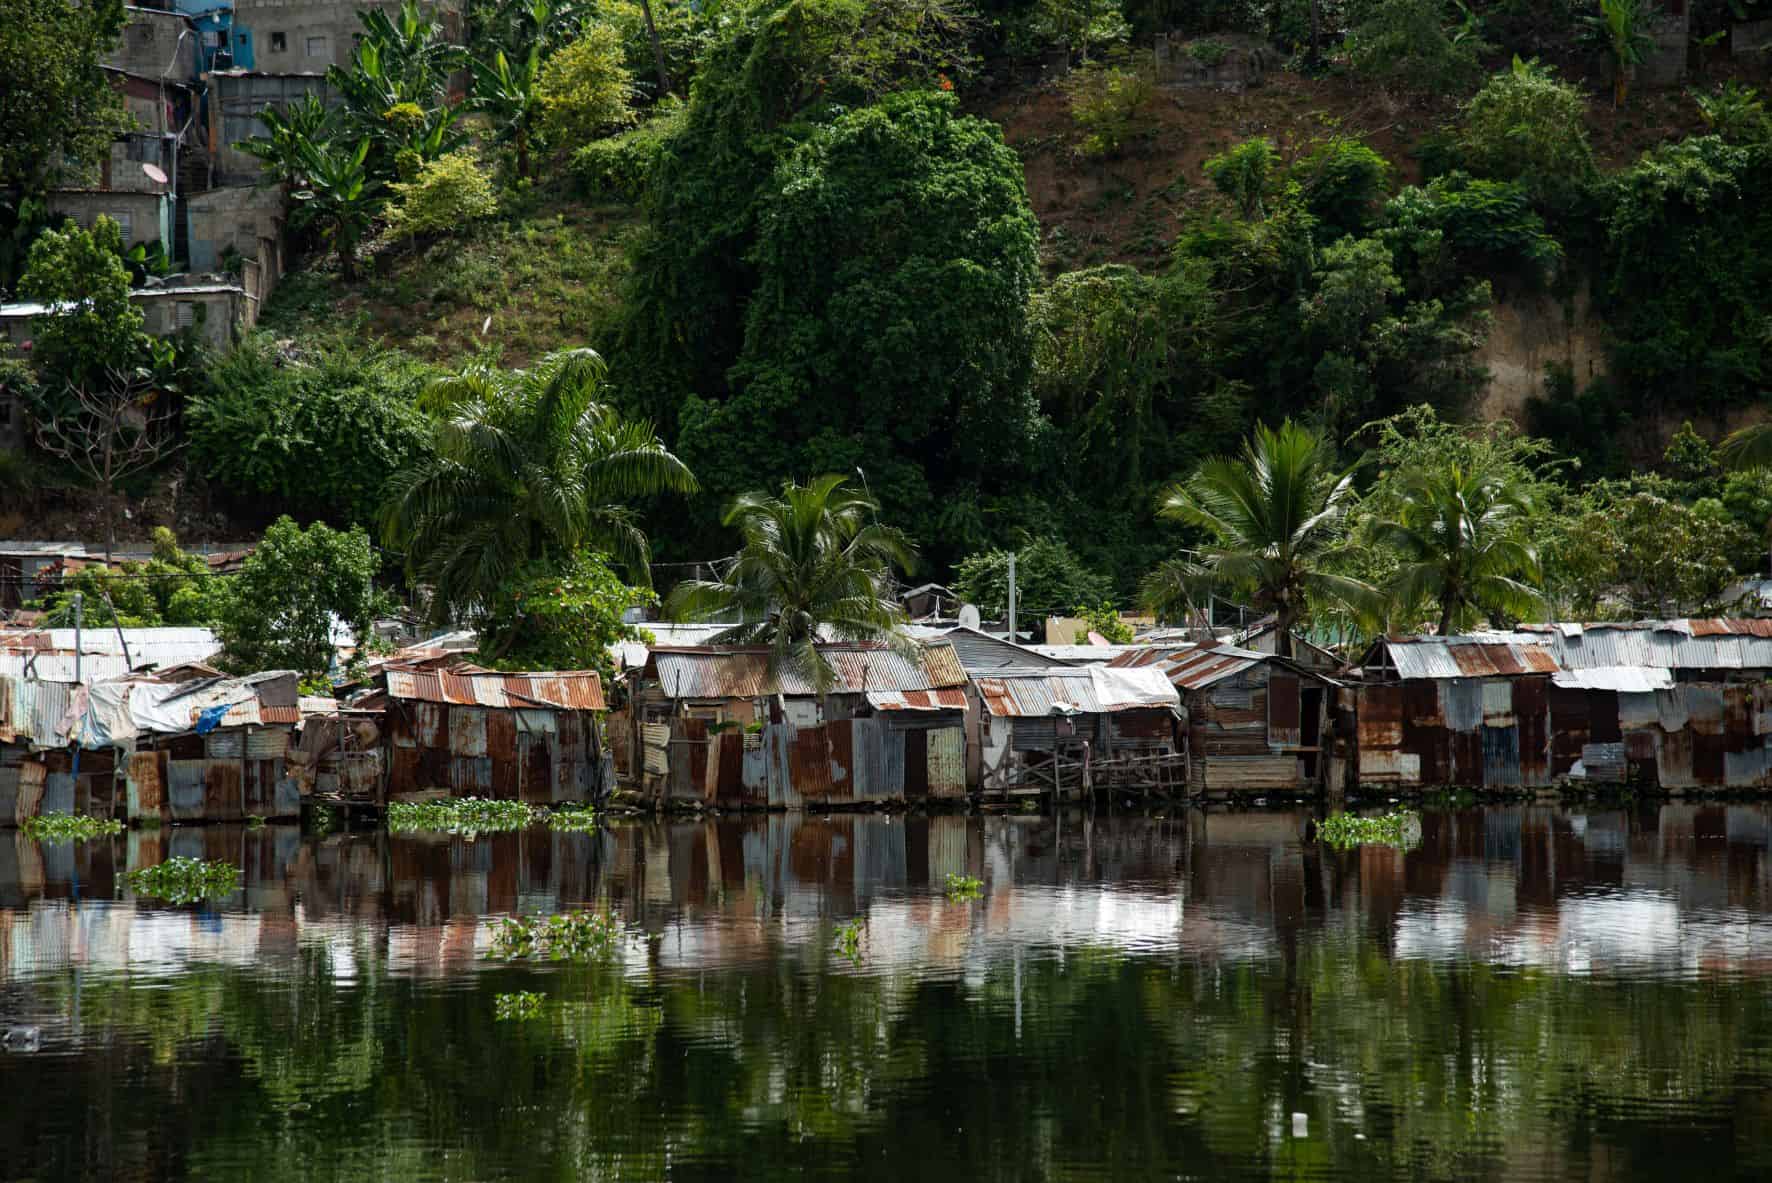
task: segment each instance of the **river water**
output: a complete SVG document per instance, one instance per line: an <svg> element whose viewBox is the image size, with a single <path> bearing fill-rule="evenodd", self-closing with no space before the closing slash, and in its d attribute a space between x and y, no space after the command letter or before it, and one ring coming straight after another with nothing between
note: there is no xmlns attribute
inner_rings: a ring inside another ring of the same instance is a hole
<svg viewBox="0 0 1772 1183"><path fill-rule="evenodd" d="M1419 846L1336 852L1305 840L1304 812L1193 813L1166 818L774 816L677 823L619 823L592 835L539 831L468 839L211 827L65 846L0 838L0 1179L702 1179L861 1176L878 1179L1768 1179L1772 1163L1772 807L1652 805L1605 811L1501 807L1424 814ZM485 959L494 915L581 907L610 908L630 934L617 961L591 965L511 965ZM169 853L228 858L246 867L244 891L213 906L164 907L131 898L121 872ZM499 1020L498 995L540 993L539 1018ZM982 879L976 901L945 898L948 873ZM837 926L861 919L857 957L837 951Z"/></svg>

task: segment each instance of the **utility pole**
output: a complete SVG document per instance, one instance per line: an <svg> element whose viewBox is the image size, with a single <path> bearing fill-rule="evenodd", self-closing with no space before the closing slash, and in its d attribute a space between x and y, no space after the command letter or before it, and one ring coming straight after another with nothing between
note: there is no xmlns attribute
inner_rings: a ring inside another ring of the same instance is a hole
<svg viewBox="0 0 1772 1183"><path fill-rule="evenodd" d="M83 593L76 591L73 595L74 626L75 636L75 680L76 686L82 682L82 660L81 656L82 642Z"/></svg>
<svg viewBox="0 0 1772 1183"><path fill-rule="evenodd" d="M1017 626L1016 555L1012 550L1008 556L1007 574L1008 578L1008 598L1007 602L1009 639L1013 643L1018 643Z"/></svg>

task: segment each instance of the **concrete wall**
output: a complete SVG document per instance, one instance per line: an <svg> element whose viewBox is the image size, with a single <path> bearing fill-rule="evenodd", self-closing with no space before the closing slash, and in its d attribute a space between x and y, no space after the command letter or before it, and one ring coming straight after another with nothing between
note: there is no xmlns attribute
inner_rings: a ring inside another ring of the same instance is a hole
<svg viewBox="0 0 1772 1183"><path fill-rule="evenodd" d="M275 73L323 72L329 65L348 66L362 25L356 13L378 7L392 16L400 10L398 2L342 3L337 0L236 0L234 22L236 39L243 33L250 35L254 70ZM462 0L444 0L422 6L428 11L442 10L445 27L460 41Z"/></svg>
<svg viewBox="0 0 1772 1183"><path fill-rule="evenodd" d="M1545 394L1544 380L1547 363L1566 365L1572 369L1578 390L1607 371L1603 323L1593 312L1588 291L1583 286L1568 303L1546 294L1522 294L1494 305L1491 332L1476 359L1490 371L1490 383L1479 396L1476 413L1481 421L1510 418L1523 422L1526 399Z"/></svg>
<svg viewBox="0 0 1772 1183"><path fill-rule="evenodd" d="M1643 85L1661 87L1676 85L1685 79L1687 72L1691 0L1678 4L1663 2L1658 15L1649 21L1649 30L1654 46L1637 69L1637 82ZM1676 6L1680 12L1672 11Z"/></svg>
<svg viewBox="0 0 1772 1183"><path fill-rule="evenodd" d="M186 197L186 206L189 265L193 271L217 270L221 265L221 257L231 248L244 258L262 260L264 239L280 243L285 214L283 193L276 187L234 186Z"/></svg>
<svg viewBox="0 0 1772 1183"><path fill-rule="evenodd" d="M102 64L153 79L168 78L175 81L188 82L196 77L198 59L197 38L187 18L178 13L131 7L127 9L127 23L117 48Z"/></svg>
<svg viewBox="0 0 1772 1183"><path fill-rule="evenodd" d="M51 193L48 198L49 209L54 219L71 218L84 227L91 228L102 214L120 223L126 245L163 241L170 252L173 241L173 199L168 195L150 192L64 190Z"/></svg>
<svg viewBox="0 0 1772 1183"><path fill-rule="evenodd" d="M194 328L202 339L214 348L224 351L231 346L236 327L247 328L255 318L248 315L248 304L243 290L231 289L224 291L182 291L177 288L140 289L131 296L143 311L146 331L157 336L170 336L186 328Z"/></svg>
<svg viewBox="0 0 1772 1183"><path fill-rule="evenodd" d="M210 75L209 128L209 150L215 166L215 185L254 184L262 177L260 161L234 147L236 143L264 133L258 114L269 107L284 111L310 94L330 105L338 101L321 74L264 74L220 73Z"/></svg>

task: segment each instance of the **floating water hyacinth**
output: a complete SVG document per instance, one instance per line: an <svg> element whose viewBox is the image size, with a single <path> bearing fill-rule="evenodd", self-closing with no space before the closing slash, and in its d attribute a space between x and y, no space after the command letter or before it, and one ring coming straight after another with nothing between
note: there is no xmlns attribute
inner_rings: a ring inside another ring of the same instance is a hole
<svg viewBox="0 0 1772 1183"><path fill-rule="evenodd" d="M471 798L417 803L394 802L388 805L388 827L392 832L433 831L462 834L520 829L534 823L537 811L531 806L520 801Z"/></svg>
<svg viewBox="0 0 1772 1183"><path fill-rule="evenodd" d="M600 822L595 810L588 806L559 806L545 813L547 823L552 829L567 831L589 831L595 829Z"/></svg>
<svg viewBox="0 0 1772 1183"><path fill-rule="evenodd" d="M495 1019L502 1021L527 1021L541 1018L544 995L534 992L499 993L495 999Z"/></svg>
<svg viewBox="0 0 1772 1183"><path fill-rule="evenodd" d="M837 927L835 939L836 951L858 964L862 958L861 946L863 923L860 918L855 918Z"/></svg>
<svg viewBox="0 0 1772 1183"><path fill-rule="evenodd" d="M1420 814L1406 810L1394 810L1385 814L1373 817L1362 817L1344 813L1332 815L1317 824L1317 836L1327 844L1340 849L1369 844L1378 844L1405 847L1420 840Z"/></svg>
<svg viewBox="0 0 1772 1183"><path fill-rule="evenodd" d="M125 830L121 821L82 815L52 813L26 819L22 825L24 836L40 841L79 841L118 834Z"/></svg>
<svg viewBox="0 0 1772 1183"><path fill-rule="evenodd" d="M180 856L172 858L154 866L133 869L126 874L127 884L139 894L163 899L176 903L185 903L231 895L237 888L240 869L232 864L222 861L208 861Z"/></svg>
<svg viewBox="0 0 1772 1183"><path fill-rule="evenodd" d="M979 898L982 891L982 880L978 878L959 874L949 873L946 877L946 894L949 899L956 901L967 901Z"/></svg>
<svg viewBox="0 0 1772 1183"><path fill-rule="evenodd" d="M487 957L501 960L532 959L585 961L609 957L619 950L622 936L622 924L613 916L605 913L585 911L540 917L515 917L498 921Z"/></svg>

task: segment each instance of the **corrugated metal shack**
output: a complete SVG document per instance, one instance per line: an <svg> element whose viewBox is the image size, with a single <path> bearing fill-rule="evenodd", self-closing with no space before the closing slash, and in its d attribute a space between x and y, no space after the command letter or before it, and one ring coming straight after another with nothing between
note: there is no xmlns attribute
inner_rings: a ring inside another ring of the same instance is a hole
<svg viewBox="0 0 1772 1183"><path fill-rule="evenodd" d="M1281 657L1226 645L1207 647L1183 644L1160 647L1124 654L1111 664L1117 668L1149 668L1159 670L1178 690L1187 715L1188 786L1191 794L1221 794L1248 791L1304 791L1322 786L1327 765L1326 739L1331 736L1335 685L1322 675Z"/></svg>
<svg viewBox="0 0 1772 1183"><path fill-rule="evenodd" d="M654 648L633 683L633 709L626 717L643 792L652 800L773 808L917 801L965 797L965 674L951 645L937 641L908 654L882 645L831 642L818 645L836 680L824 695L796 673L769 674L767 649L726 647Z"/></svg>
<svg viewBox="0 0 1772 1183"><path fill-rule="evenodd" d="M365 712L382 711L378 734L359 744L347 743L346 774L340 793L349 798L373 790L384 800L405 794L444 790L457 797L479 796L542 803L592 800L604 788L600 718L607 708L599 675L594 671L503 673L463 664L451 669L384 669L378 676L380 688L350 703L341 722L361 740ZM351 763L349 751L371 749L379 737L383 762L372 774Z"/></svg>
<svg viewBox="0 0 1772 1183"><path fill-rule="evenodd" d="M175 681L148 675L102 677L105 661L82 654L81 674L94 679L82 684L38 676L58 673L63 655L37 654L28 675L0 672L0 822L19 822L42 813L126 814L132 821L202 821L295 816L299 800L285 773L284 756L297 719L295 674L275 671L246 678L188 677Z"/></svg>
<svg viewBox="0 0 1772 1183"><path fill-rule="evenodd" d="M1366 682L1348 689L1358 722L1355 774L1360 783L1512 789L1551 787L1560 783L1616 784L1629 782L1669 789L1769 788L1772 780L1772 621L1693 619L1623 624L1556 624L1465 636L1385 639L1369 650L1358 671Z"/></svg>
<svg viewBox="0 0 1772 1183"><path fill-rule="evenodd" d="M1172 792L1184 778L1185 758L1177 738L1179 698L1175 689L1158 669L1089 667L1001 670L973 677L969 693L980 709L981 791L986 795L1050 794L1070 795L1108 786L1144 792Z"/></svg>

